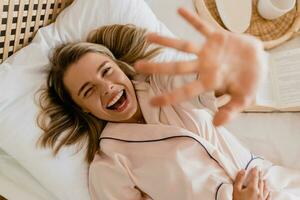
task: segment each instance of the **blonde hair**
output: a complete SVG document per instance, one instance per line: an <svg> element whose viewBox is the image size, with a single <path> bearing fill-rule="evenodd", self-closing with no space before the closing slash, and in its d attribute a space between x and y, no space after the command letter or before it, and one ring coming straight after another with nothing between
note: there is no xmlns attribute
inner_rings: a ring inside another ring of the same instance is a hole
<svg viewBox="0 0 300 200"><path fill-rule="evenodd" d="M132 25L112 25L104 26L91 32L88 37L87 42L70 43L62 45L56 48L51 59L51 64L47 80L47 86L41 90L39 102L40 102L41 110L37 120L38 124L44 132L40 137L39 144L43 147L51 147L54 151L55 156L64 145L71 145L88 140L87 147L86 161L91 162L99 147L99 137L106 123L106 122L93 116L93 115L86 113L74 102L63 84L63 76L70 65L78 60L87 53L92 52L104 54L116 62L123 72L132 80L135 73L135 71L131 64L140 59L150 59L156 56L159 52L160 48L156 47L152 48L145 38L146 30Z"/></svg>

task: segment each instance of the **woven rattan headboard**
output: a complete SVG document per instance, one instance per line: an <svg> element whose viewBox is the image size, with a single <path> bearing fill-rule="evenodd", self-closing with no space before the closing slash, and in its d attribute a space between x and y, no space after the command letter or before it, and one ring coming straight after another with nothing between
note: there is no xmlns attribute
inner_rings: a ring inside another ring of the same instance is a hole
<svg viewBox="0 0 300 200"><path fill-rule="evenodd" d="M0 63L15 52L29 43L38 29L51 23L55 20L58 14L74 0L0 0Z"/></svg>

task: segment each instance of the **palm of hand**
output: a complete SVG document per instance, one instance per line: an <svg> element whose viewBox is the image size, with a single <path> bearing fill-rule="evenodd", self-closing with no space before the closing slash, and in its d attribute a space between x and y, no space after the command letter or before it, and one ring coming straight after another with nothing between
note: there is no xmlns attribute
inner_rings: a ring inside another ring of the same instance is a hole
<svg viewBox="0 0 300 200"><path fill-rule="evenodd" d="M136 64L136 70L146 73L174 74L199 73L199 79L169 93L155 98L152 102L153 105L162 106L168 104L174 104L188 99L198 95L205 91L220 90L229 95L231 99L228 103L221 107L214 117L214 124L218 126L228 121L238 112L250 104L255 95L255 91L262 77L265 73L266 65L262 43L258 40L251 36L231 33L223 30L213 30L213 28L200 19L183 9L179 9L179 13L199 31L206 37L206 41L202 47L188 41L165 37L154 34L149 35L148 40L152 42L177 49L184 52L196 54L198 56L197 60L165 63L156 63L140 62Z"/></svg>

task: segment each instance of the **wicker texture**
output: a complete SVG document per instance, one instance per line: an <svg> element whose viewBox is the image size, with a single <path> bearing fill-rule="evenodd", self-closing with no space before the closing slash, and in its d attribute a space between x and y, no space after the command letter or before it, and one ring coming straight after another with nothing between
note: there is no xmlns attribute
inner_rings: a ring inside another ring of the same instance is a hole
<svg viewBox="0 0 300 200"><path fill-rule="evenodd" d="M51 23L55 20L58 14L74 0L0 0L0 63L15 52L29 43L38 29Z"/></svg>
<svg viewBox="0 0 300 200"><path fill-rule="evenodd" d="M294 36L300 28L300 0L297 1L297 5L291 11L280 17L274 20L266 20L260 16L257 10L257 4L258 0L253 0L252 14L251 21L250 25L246 31L248 33L257 37L262 40L265 44L266 49L272 48L286 41ZM210 21L214 20L218 25L225 29L226 29L225 25L224 25L218 12L215 0L194 0L196 8L199 14L204 11L208 13L206 15Z"/></svg>

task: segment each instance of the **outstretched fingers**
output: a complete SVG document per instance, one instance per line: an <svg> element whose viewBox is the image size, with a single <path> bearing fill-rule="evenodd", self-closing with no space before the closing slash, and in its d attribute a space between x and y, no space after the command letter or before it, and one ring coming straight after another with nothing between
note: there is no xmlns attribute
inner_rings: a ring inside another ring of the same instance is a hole
<svg viewBox="0 0 300 200"><path fill-rule="evenodd" d="M249 100L247 98L249 97L241 96L231 96L231 100L228 103L221 107L219 109L215 115L213 120L213 124L216 126L219 126L229 121L238 113L247 105Z"/></svg>
<svg viewBox="0 0 300 200"><path fill-rule="evenodd" d="M180 74L193 73L198 71L198 69L199 61L195 60L189 61L167 62L157 63L149 62L144 60L140 60L134 64L134 66L137 71L138 72L146 74L169 74L171 75L176 74Z"/></svg>
<svg viewBox="0 0 300 200"><path fill-rule="evenodd" d="M197 16L194 14L183 8L179 8L178 11L179 14L194 27L194 28L205 36L207 37L211 35L210 34L214 32L214 29L208 23L203 20L201 20L199 16Z"/></svg>
<svg viewBox="0 0 300 200"><path fill-rule="evenodd" d="M170 104L175 104L180 102L185 101L191 98L196 96L201 93L205 91L205 89L202 85L201 81L197 80L187 84L180 88L176 89L169 93L159 96L154 97L151 101L150 103L154 106L164 106Z"/></svg>
<svg viewBox="0 0 300 200"><path fill-rule="evenodd" d="M177 50L185 52L190 53L196 54L201 51L201 47L191 42L180 39L172 38L164 36L159 35L156 33L149 33L147 36L147 40L152 43L155 43L164 46L177 49Z"/></svg>

